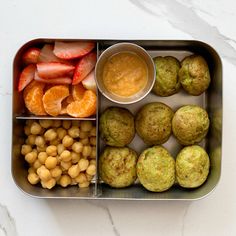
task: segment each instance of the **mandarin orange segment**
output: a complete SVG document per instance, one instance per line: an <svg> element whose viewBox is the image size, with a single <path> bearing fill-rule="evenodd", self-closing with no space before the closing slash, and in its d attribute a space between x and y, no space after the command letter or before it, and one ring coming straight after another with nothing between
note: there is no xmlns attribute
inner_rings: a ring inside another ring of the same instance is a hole
<svg viewBox="0 0 236 236"><path fill-rule="evenodd" d="M83 86L82 83L80 83L76 85L72 85L71 91L74 100L77 101L81 100L83 97L86 90Z"/></svg>
<svg viewBox="0 0 236 236"><path fill-rule="evenodd" d="M42 100L43 96L44 90L45 85L42 83L36 81L32 81L24 90L24 91L23 95L26 108L32 113L36 115L46 115Z"/></svg>
<svg viewBox="0 0 236 236"><path fill-rule="evenodd" d="M47 90L43 97L43 102L44 108L47 113L52 116L56 116L60 114L61 112L62 106L62 102L68 95L69 97L69 90L68 86L64 85L56 85Z"/></svg>
<svg viewBox="0 0 236 236"><path fill-rule="evenodd" d="M97 98L96 94L92 91L90 90L86 90L83 97L80 101L75 101L71 103L67 106L67 113L71 116L78 118L82 118L91 116L91 115L95 114L96 110L96 106Z"/></svg>

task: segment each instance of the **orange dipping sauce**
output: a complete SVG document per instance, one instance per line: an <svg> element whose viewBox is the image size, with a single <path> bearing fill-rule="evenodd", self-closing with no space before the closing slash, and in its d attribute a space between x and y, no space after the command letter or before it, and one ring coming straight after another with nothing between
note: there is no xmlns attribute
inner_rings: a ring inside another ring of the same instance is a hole
<svg viewBox="0 0 236 236"><path fill-rule="evenodd" d="M114 55L110 57L104 65L103 76L102 75L104 85L107 90L108 91L118 96L129 97L135 94L144 89L147 83L148 79L148 70L147 65L143 59L137 55L133 53L129 52L122 52Z"/></svg>

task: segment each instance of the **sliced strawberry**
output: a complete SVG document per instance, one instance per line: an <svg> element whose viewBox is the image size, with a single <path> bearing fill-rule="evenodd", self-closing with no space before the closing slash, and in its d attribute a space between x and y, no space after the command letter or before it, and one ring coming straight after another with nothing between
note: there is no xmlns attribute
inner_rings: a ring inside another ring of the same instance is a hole
<svg viewBox="0 0 236 236"><path fill-rule="evenodd" d="M96 53L94 52L92 52L82 58L78 63L76 66L74 74L72 83L73 85L77 84L83 80L94 68L96 63Z"/></svg>
<svg viewBox="0 0 236 236"><path fill-rule="evenodd" d="M23 54L22 58L23 62L25 65L32 64L36 64L38 61L39 56L40 52L40 49L33 47L34 48L30 48Z"/></svg>
<svg viewBox="0 0 236 236"><path fill-rule="evenodd" d="M67 76L70 72L74 71L75 67L74 66L61 63L57 62L49 62L45 63L38 63L37 66L37 70L40 77L47 79L61 77Z"/></svg>
<svg viewBox="0 0 236 236"><path fill-rule="evenodd" d="M54 55L53 50L54 46L50 44L45 44L41 50L39 57L38 62L61 62L59 58L55 56L55 53Z"/></svg>
<svg viewBox="0 0 236 236"><path fill-rule="evenodd" d="M45 44L41 50L40 53L39 57L38 62L58 62L71 65L75 65L75 62L70 60L64 60L57 57L55 55L53 52L53 50L54 46L51 44Z"/></svg>
<svg viewBox="0 0 236 236"><path fill-rule="evenodd" d="M53 51L56 56L63 59L72 59L81 57L89 53L95 47L95 43L93 42L66 42L68 43L62 42L55 42L54 51Z"/></svg>
<svg viewBox="0 0 236 236"><path fill-rule="evenodd" d="M40 77L39 76L37 71L36 70L34 77L35 80L39 82L41 82L47 84L70 84L72 83L72 79L69 77L63 77L48 79L44 79Z"/></svg>
<svg viewBox="0 0 236 236"><path fill-rule="evenodd" d="M91 90L95 92L96 94L96 89L95 74L95 70L91 71L85 78L85 79L82 80L82 83L85 89L86 88L87 90Z"/></svg>
<svg viewBox="0 0 236 236"><path fill-rule="evenodd" d="M23 90L34 78L34 75L36 70L36 66L33 64L31 64L29 65L23 69L23 71L21 72L18 84L18 90L19 92Z"/></svg>

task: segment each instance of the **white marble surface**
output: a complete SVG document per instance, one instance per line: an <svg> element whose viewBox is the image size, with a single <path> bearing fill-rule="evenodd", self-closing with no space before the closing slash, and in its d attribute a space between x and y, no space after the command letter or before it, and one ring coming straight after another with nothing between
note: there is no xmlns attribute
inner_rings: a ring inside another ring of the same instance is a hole
<svg viewBox="0 0 236 236"><path fill-rule="evenodd" d="M6 235L11 236L35 236L48 235L52 236L99 235L132 236L151 235L180 236L236 236L236 152L235 148L236 132L236 107L234 103L236 99L236 32L235 28L236 16L236 2L232 0L123 0L116 1L108 0L93 1L85 0L56 1L0 0L0 114L1 119L0 126L1 135L0 140L0 236ZM11 97L12 59L17 49L26 41L37 37L92 38L149 39L197 39L205 41L217 49L222 57L224 69L224 122L223 163L221 180L215 191L208 197L202 200L194 202L181 202L109 201L43 200L33 199L26 196L17 189L11 177L10 162L11 134Z"/></svg>

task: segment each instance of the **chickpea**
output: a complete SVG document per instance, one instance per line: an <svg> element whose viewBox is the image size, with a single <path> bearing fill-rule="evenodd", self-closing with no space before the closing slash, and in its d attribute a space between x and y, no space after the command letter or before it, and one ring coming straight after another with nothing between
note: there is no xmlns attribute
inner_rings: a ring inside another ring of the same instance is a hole
<svg viewBox="0 0 236 236"><path fill-rule="evenodd" d="M72 126L78 126L79 128L80 125L80 121L78 120L72 120Z"/></svg>
<svg viewBox="0 0 236 236"><path fill-rule="evenodd" d="M39 177L41 180L46 182L47 181L51 179L51 174L49 170L43 165L37 169L37 173Z"/></svg>
<svg viewBox="0 0 236 236"><path fill-rule="evenodd" d="M86 173L93 176L94 174L95 176L96 170L96 166L94 165L89 165L87 169L86 168Z"/></svg>
<svg viewBox="0 0 236 236"><path fill-rule="evenodd" d="M63 123L59 120L53 120L53 122L52 127L56 128L61 127L61 123Z"/></svg>
<svg viewBox="0 0 236 236"><path fill-rule="evenodd" d="M90 165L94 164L96 167L96 160L92 159L91 161L90 159L89 165Z"/></svg>
<svg viewBox="0 0 236 236"><path fill-rule="evenodd" d="M34 148L33 150L32 148L32 152L35 152L38 156L38 152L36 148Z"/></svg>
<svg viewBox="0 0 236 236"><path fill-rule="evenodd" d="M89 165L89 161L83 158L81 159L80 159L78 163L80 168L80 171L85 171Z"/></svg>
<svg viewBox="0 0 236 236"><path fill-rule="evenodd" d="M96 146L96 137L90 137L90 143L91 145Z"/></svg>
<svg viewBox="0 0 236 236"><path fill-rule="evenodd" d="M29 136L31 134L30 127L29 126L25 126L24 128L24 132L26 136Z"/></svg>
<svg viewBox="0 0 236 236"><path fill-rule="evenodd" d="M30 145L35 145L35 143L36 135L29 135L28 137L28 141Z"/></svg>
<svg viewBox="0 0 236 236"><path fill-rule="evenodd" d="M57 138L57 133L54 129L50 129L48 130L44 133L44 137L46 141L51 141Z"/></svg>
<svg viewBox="0 0 236 236"><path fill-rule="evenodd" d="M29 138L26 138L25 143L27 145L31 145L29 141Z"/></svg>
<svg viewBox="0 0 236 236"><path fill-rule="evenodd" d="M65 162L69 162L71 159L71 152L67 150L65 150L61 153L60 157L60 161L61 160Z"/></svg>
<svg viewBox="0 0 236 236"><path fill-rule="evenodd" d="M87 138L89 137L89 133L88 132L80 131L80 135L78 136L82 139Z"/></svg>
<svg viewBox="0 0 236 236"><path fill-rule="evenodd" d="M36 160L33 164L34 169L38 169L42 164L40 163L39 159L36 159Z"/></svg>
<svg viewBox="0 0 236 236"><path fill-rule="evenodd" d="M71 181L71 185L77 185L78 184L75 179L72 179Z"/></svg>
<svg viewBox="0 0 236 236"><path fill-rule="evenodd" d="M81 157L81 153L71 152L71 158L72 164L75 164L79 162L77 161L79 161Z"/></svg>
<svg viewBox="0 0 236 236"><path fill-rule="evenodd" d="M90 158L94 158L95 160L96 156L96 147L92 147L92 151L90 155Z"/></svg>
<svg viewBox="0 0 236 236"><path fill-rule="evenodd" d="M87 182L87 179L85 174L83 173L79 173L79 174L75 179L77 183L80 183Z"/></svg>
<svg viewBox="0 0 236 236"><path fill-rule="evenodd" d="M50 170L51 175L53 178L57 178L61 176L62 172L61 168L58 166L56 166L56 167Z"/></svg>
<svg viewBox="0 0 236 236"><path fill-rule="evenodd" d="M32 151L32 147L29 145L22 145L21 150L21 154L24 155L25 155Z"/></svg>
<svg viewBox="0 0 236 236"><path fill-rule="evenodd" d="M45 164L45 162L48 156L46 152L39 152L38 157L38 159L41 164Z"/></svg>
<svg viewBox="0 0 236 236"><path fill-rule="evenodd" d="M87 180L87 181L91 182L91 180L92 180L94 176L90 175L86 173L85 173Z"/></svg>
<svg viewBox="0 0 236 236"><path fill-rule="evenodd" d="M59 127L61 128L57 128L57 133L59 140L62 140L65 136L67 133L67 131L63 128Z"/></svg>
<svg viewBox="0 0 236 236"><path fill-rule="evenodd" d="M44 135L46 129L45 128L41 128L41 133L40 131L39 135Z"/></svg>
<svg viewBox="0 0 236 236"><path fill-rule="evenodd" d="M52 189L56 184L56 180L53 178L52 178L47 181L41 181L41 184L43 188Z"/></svg>
<svg viewBox="0 0 236 236"><path fill-rule="evenodd" d="M93 136L96 137L96 127L93 127L90 132L89 136Z"/></svg>
<svg viewBox="0 0 236 236"><path fill-rule="evenodd" d="M25 155L25 159L29 164L33 164L37 158L37 153L33 151L31 152L30 152Z"/></svg>
<svg viewBox="0 0 236 236"><path fill-rule="evenodd" d="M81 121L80 127L81 129L81 131L86 132L90 132L92 130L93 126L92 121Z"/></svg>
<svg viewBox="0 0 236 236"><path fill-rule="evenodd" d="M73 138L78 138L80 136L80 132L79 127L73 126L68 130L68 134Z"/></svg>
<svg viewBox="0 0 236 236"><path fill-rule="evenodd" d="M30 167L28 170L28 173L35 173L36 171L34 167Z"/></svg>
<svg viewBox="0 0 236 236"><path fill-rule="evenodd" d="M51 145L46 148L46 153L50 156L57 156L57 147L55 145Z"/></svg>
<svg viewBox="0 0 236 236"><path fill-rule="evenodd" d="M71 121L69 120L63 120L62 125L64 129L69 129L71 126Z"/></svg>
<svg viewBox="0 0 236 236"><path fill-rule="evenodd" d="M41 131L42 127L36 122L32 122L34 123L32 124L30 130L33 135L38 135Z"/></svg>
<svg viewBox="0 0 236 236"><path fill-rule="evenodd" d="M84 188L89 187L90 183L91 182L85 181L87 182L79 183L79 187L82 188Z"/></svg>
<svg viewBox="0 0 236 236"><path fill-rule="evenodd" d="M35 139L35 145L41 147L45 145L45 141L43 137L41 136L37 136Z"/></svg>
<svg viewBox="0 0 236 236"><path fill-rule="evenodd" d="M55 139L51 141L50 140L50 145L58 146L56 145L60 144L60 140L58 138L56 139Z"/></svg>
<svg viewBox="0 0 236 236"><path fill-rule="evenodd" d="M30 184L34 185L38 183L39 181L40 180L38 175L34 172L35 173L29 173L27 178L30 183Z"/></svg>
<svg viewBox="0 0 236 236"><path fill-rule="evenodd" d="M60 164L63 170L68 170L72 165L72 163L71 162L67 162L61 161L61 163Z"/></svg>
<svg viewBox="0 0 236 236"><path fill-rule="evenodd" d="M92 151L92 147L87 145L88 146L84 146L83 149L82 153L83 157L87 157L90 156L90 155Z"/></svg>
<svg viewBox="0 0 236 236"><path fill-rule="evenodd" d="M89 138L83 138L85 139L80 139L80 142L84 145L88 145L89 143Z"/></svg>
<svg viewBox="0 0 236 236"><path fill-rule="evenodd" d="M71 178L67 175L62 175L59 181L59 183L62 187L66 187L71 184Z"/></svg>
<svg viewBox="0 0 236 236"><path fill-rule="evenodd" d="M64 145L62 144L58 144L57 147L57 153L60 155L65 149Z"/></svg>
<svg viewBox="0 0 236 236"><path fill-rule="evenodd" d="M79 165L77 164L78 165L73 165L68 169L68 173L71 178L75 178L79 175L80 171Z"/></svg>
<svg viewBox="0 0 236 236"><path fill-rule="evenodd" d="M46 146L42 146L42 147L37 146L36 148L38 152L45 152L46 150Z"/></svg>
<svg viewBox="0 0 236 236"><path fill-rule="evenodd" d="M26 125L30 127L34 122L34 120L27 120L26 123Z"/></svg>
<svg viewBox="0 0 236 236"><path fill-rule="evenodd" d="M83 150L83 144L80 142L75 142L72 146L72 150L77 153L81 153Z"/></svg>
<svg viewBox="0 0 236 236"><path fill-rule="evenodd" d="M51 169L55 168L57 164L57 158L52 156L50 156L46 159L45 164L46 168Z"/></svg>
<svg viewBox="0 0 236 236"><path fill-rule="evenodd" d="M39 122L41 126L42 127L46 129L47 129L52 126L53 122L53 120L39 120Z"/></svg>
<svg viewBox="0 0 236 236"><path fill-rule="evenodd" d="M72 138L68 135L66 135L62 140L62 145L63 143L64 147L70 147L73 143L74 142L73 138Z"/></svg>

